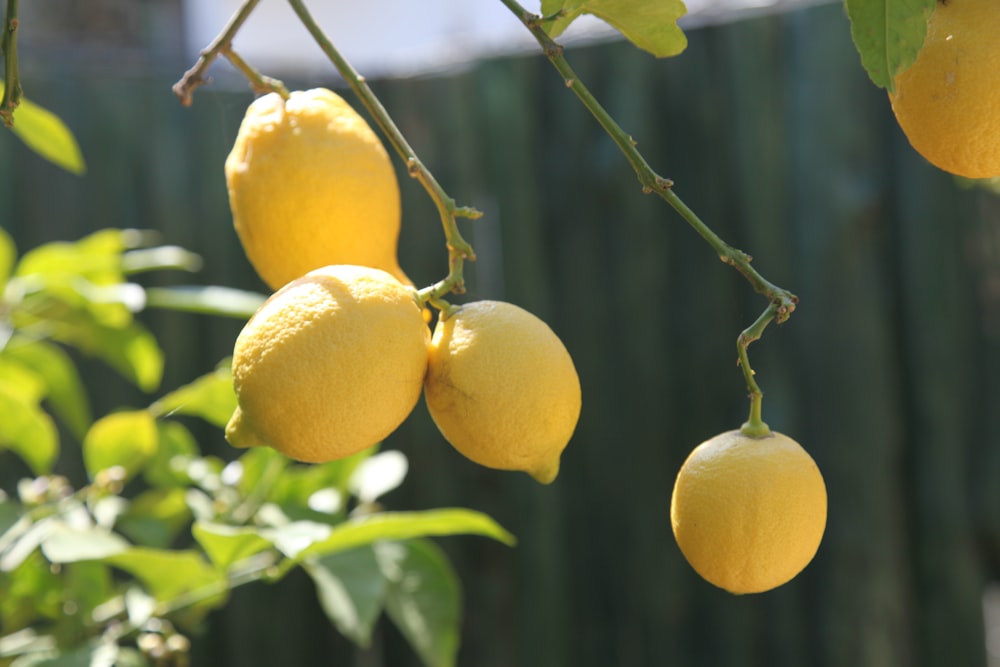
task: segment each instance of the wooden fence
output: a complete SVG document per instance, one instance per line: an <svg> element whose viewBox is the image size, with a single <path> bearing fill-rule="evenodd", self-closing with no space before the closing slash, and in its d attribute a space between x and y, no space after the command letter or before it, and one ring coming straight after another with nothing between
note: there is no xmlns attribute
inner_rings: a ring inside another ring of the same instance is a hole
<svg viewBox="0 0 1000 667"><path fill-rule="evenodd" d="M685 55L660 62L622 43L569 51L578 73L685 201L723 237L752 254L761 273L802 297L797 313L751 348L770 425L798 439L815 457L829 485L830 522L817 558L799 578L772 593L737 598L703 583L684 562L670 533L668 507L674 475L692 446L743 421L747 401L735 358L735 338L766 306L661 200L643 195L624 158L541 57L499 59L440 77L376 82L376 89L410 141L452 196L487 213L464 227L480 258L468 271L471 298L504 298L538 313L563 339L579 367L584 410L557 483L541 488L524 475L483 470L459 457L438 435L422 406L387 444L410 457L410 477L386 502L400 510L460 505L489 512L519 537L515 550L476 537L441 540L462 575L465 605L461 664L480 667L800 666L891 667L985 665L982 593L1000 565L1000 200L981 190L964 189L914 155L895 125L885 95L867 80L852 46L841 6L826 6L693 31ZM62 174L5 140L0 167L1 222L23 248L109 226L154 228L207 259L198 282L259 288L231 229L221 166L250 95L204 87L189 110L179 106L169 91L171 76L36 76L30 92L65 118L81 139L90 170L84 179ZM412 665L415 659L392 628L383 623L375 648L357 654L326 623L305 576L275 586L240 590L195 643L195 665ZM187 315L150 314L169 359L165 388L186 382L227 354L241 323ZM435 212L418 185L401 175L404 199L401 264L420 285L443 277L447 259ZM95 411L148 400L127 394L114 378L99 375ZM205 447L233 456L218 433L210 432Z"/></svg>

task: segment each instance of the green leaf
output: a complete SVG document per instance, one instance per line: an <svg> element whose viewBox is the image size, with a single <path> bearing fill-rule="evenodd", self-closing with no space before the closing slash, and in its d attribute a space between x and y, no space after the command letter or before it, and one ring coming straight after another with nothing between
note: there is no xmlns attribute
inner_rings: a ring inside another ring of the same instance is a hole
<svg viewBox="0 0 1000 667"><path fill-rule="evenodd" d="M32 340L22 337L13 337L1 353L16 360L35 371L45 381L45 395L53 411L77 438L82 438L92 419L88 397L75 365L67 353L60 347L42 340Z"/></svg>
<svg viewBox="0 0 1000 667"><path fill-rule="evenodd" d="M563 16L547 24L546 28L551 37L557 37L577 18L584 14L591 14L601 19L616 29L636 46L651 53L657 57L675 56L683 51L687 45L686 37L676 22L687 12L683 0L606 0L542 0L542 13L549 16L562 9Z"/></svg>
<svg viewBox="0 0 1000 667"><path fill-rule="evenodd" d="M137 239L141 232L112 228L94 232L76 241L54 241L39 246L25 253L18 264L14 275L23 276L41 275L50 276L57 275L82 277L97 285L106 285L125 282L122 270L122 255Z"/></svg>
<svg viewBox="0 0 1000 667"><path fill-rule="evenodd" d="M176 287L153 287L146 289L147 306L181 311L246 319L253 315L266 299L264 295L254 292L219 286L180 286Z"/></svg>
<svg viewBox="0 0 1000 667"><path fill-rule="evenodd" d="M400 544L379 544L378 549L389 583L385 600L386 612L410 643L427 667L451 667L455 665L459 646L461 610L461 593L458 578L441 549L429 541L416 540ZM402 558L394 554L387 559L386 552L403 550Z"/></svg>
<svg viewBox="0 0 1000 667"><path fill-rule="evenodd" d="M107 328L99 331L96 341L96 353L112 367L145 392L154 391L160 384L164 363L163 353L153 335L136 321L121 329Z"/></svg>
<svg viewBox="0 0 1000 667"><path fill-rule="evenodd" d="M76 175L83 175L86 171L85 163L79 146L73 134L60 118L46 109L23 98L15 113L15 123L11 129L29 148L42 157ZM0 94L5 86L0 81Z"/></svg>
<svg viewBox="0 0 1000 667"><path fill-rule="evenodd" d="M191 550L162 550L143 547L134 547L127 551L107 558L105 562L129 573L141 581L147 590L159 601L171 600L183 594L198 592L205 594L205 602L215 606L223 601L227 589L224 575L207 562L198 552Z"/></svg>
<svg viewBox="0 0 1000 667"><path fill-rule="evenodd" d="M3 228L0 228L0 297L2 297L4 288L8 279L11 275L16 261L17 254L16 247L12 238Z"/></svg>
<svg viewBox="0 0 1000 667"><path fill-rule="evenodd" d="M57 430L51 418L34 403L12 393L4 386L0 384L0 450L6 448L20 456L35 474L46 474L50 471L58 455L59 447Z"/></svg>
<svg viewBox="0 0 1000 667"><path fill-rule="evenodd" d="M846 0L846 8L851 24L851 35L864 67L872 81L878 86L892 92L894 88L895 77L913 63L925 39L928 20L936 5L937 0Z"/></svg>
<svg viewBox="0 0 1000 667"><path fill-rule="evenodd" d="M155 455L143 471L144 478L149 484L159 487L170 487L187 486L191 481L187 471L189 464L200 455L197 442L188 428L179 422L158 420L156 424L158 437L158 445Z"/></svg>
<svg viewBox="0 0 1000 667"><path fill-rule="evenodd" d="M233 564L268 549L273 546L271 541L263 536L257 528L232 526L208 521L198 521L193 526L192 533L214 565L221 570L225 571Z"/></svg>
<svg viewBox="0 0 1000 667"><path fill-rule="evenodd" d="M200 377L192 382L169 393L150 406L150 411L158 417L169 416L176 413L200 417L221 428L225 428L237 405L236 397L233 386L229 361L227 360L218 365L215 371Z"/></svg>
<svg viewBox="0 0 1000 667"><path fill-rule="evenodd" d="M470 534L490 537L512 547L516 539L486 514L466 509L456 508L411 512L383 512L351 519L332 528L326 536L291 552L285 552L288 557L299 560L312 556L321 556L385 540L404 540L419 537Z"/></svg>
<svg viewBox="0 0 1000 667"><path fill-rule="evenodd" d="M311 560L304 564L304 568L313 580L323 610L339 632L360 646L369 647L375 624L381 611L388 582L381 569L373 547L365 546Z"/></svg>
<svg viewBox="0 0 1000 667"><path fill-rule="evenodd" d="M61 522L46 535L41 544L41 550L46 559L53 563L71 563L79 561L102 560L125 551L129 548L128 542L116 534L97 527L83 528L73 528Z"/></svg>
<svg viewBox="0 0 1000 667"><path fill-rule="evenodd" d="M96 639L70 651L42 657L36 656L19 658L10 667L113 667L117 664L118 644L108 640Z"/></svg>
<svg viewBox="0 0 1000 667"><path fill-rule="evenodd" d="M171 545L180 533L191 522L192 514L187 502L185 489L178 487L150 489L141 493L130 502L128 508L118 521L119 530L137 543L147 546L165 548Z"/></svg>
<svg viewBox="0 0 1000 667"><path fill-rule="evenodd" d="M95 422L85 436L83 442L83 456L86 469L92 480L102 471L117 466L123 467L129 477L136 473L155 455L158 444L157 430L153 416L145 410L119 412L108 415Z"/></svg>

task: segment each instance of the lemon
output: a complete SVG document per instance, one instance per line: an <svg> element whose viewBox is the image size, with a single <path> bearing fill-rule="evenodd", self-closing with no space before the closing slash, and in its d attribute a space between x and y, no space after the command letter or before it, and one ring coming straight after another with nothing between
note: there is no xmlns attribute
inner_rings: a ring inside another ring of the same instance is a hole
<svg viewBox="0 0 1000 667"><path fill-rule="evenodd" d="M898 122L914 149L934 165L953 174L975 179L1000 176L1000 41L1000 4L995 0L949 0L937 3L929 19L924 43L914 63L895 78L895 92L890 93L890 101Z"/></svg>
<svg viewBox="0 0 1000 667"><path fill-rule="evenodd" d="M525 471L542 483L552 483L558 473L561 454L574 432L581 408L580 382L571 357L559 338L542 320L518 306L500 301L477 301L463 305L438 319L431 342L425 389L426 404L435 423L445 438L461 453L476 463L495 469Z"/></svg>
<svg viewBox="0 0 1000 667"><path fill-rule="evenodd" d="M369 266L387 271L406 284L410 283L397 262L397 249L401 220L400 199L397 178L385 149L368 124L344 99L327 89L293 91L287 101L274 92L259 98L248 107L224 167L234 225L247 257L261 278L274 290L313 269L340 264Z"/></svg>
<svg viewBox="0 0 1000 667"><path fill-rule="evenodd" d="M232 367L238 406L226 428L226 439L236 447L269 446L295 459L307 462L322 462L345 457L380 442L404 421L419 399L426 370L430 334L412 290L381 269L342 265L321 268L294 280L270 296L244 327L235 342Z"/></svg>
<svg viewBox="0 0 1000 667"><path fill-rule="evenodd" d="M685 558L700 575L714 585L737 594L762 592L786 583L798 574L815 556L824 533L827 513L827 497L823 478L814 461L796 441L775 431L763 437L750 437L739 431L730 431L711 438L693 450L679 471L672 494L670 513L674 536Z"/></svg>

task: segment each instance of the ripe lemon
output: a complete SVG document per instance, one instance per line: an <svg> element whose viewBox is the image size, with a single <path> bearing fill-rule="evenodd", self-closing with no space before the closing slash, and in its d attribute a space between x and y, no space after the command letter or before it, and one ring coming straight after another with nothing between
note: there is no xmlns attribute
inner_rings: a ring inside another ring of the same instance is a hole
<svg viewBox="0 0 1000 667"><path fill-rule="evenodd" d="M344 99L327 89L293 91L287 101L274 92L259 98L249 105L224 168L235 229L250 262L261 277L273 290L315 268L340 264L371 266L388 272L410 285L397 260L397 247L401 221L400 200L397 178L382 143L364 120Z"/></svg>
<svg viewBox="0 0 1000 667"><path fill-rule="evenodd" d="M895 93L890 93L890 101L898 122L913 147L931 163L947 172L974 179L1000 176L1000 22L1000 4L995 0L948 0L937 4L929 19L925 41L914 63L895 78Z"/></svg>
<svg viewBox="0 0 1000 667"><path fill-rule="evenodd" d="M814 557L825 529L827 509L827 496L823 479L814 461L799 444L787 436L774 432L762 437L750 437L738 431L730 431L711 438L694 449L683 465L676 479L671 501L671 522L676 541L690 565L710 583L736 594L763 592L786 583L799 573Z"/></svg>
<svg viewBox="0 0 1000 667"><path fill-rule="evenodd" d="M574 432L581 408L580 383L570 355L558 337L541 319L513 304L495 301L478 301L463 305L438 321L431 341L425 397L430 414L444 437L461 453L476 463L495 469L526 471L543 485L552 482L558 475L560 456Z"/></svg>
<svg viewBox="0 0 1000 667"><path fill-rule="evenodd" d="M367 267L329 266L308 273L275 292L249 320L235 342L232 366L238 406L226 428L226 439L236 447L269 446L299 461L322 462L344 457L378 443L396 429L411 412L420 396L427 365L427 348L431 335L415 299L415 292L384 271Z"/></svg>

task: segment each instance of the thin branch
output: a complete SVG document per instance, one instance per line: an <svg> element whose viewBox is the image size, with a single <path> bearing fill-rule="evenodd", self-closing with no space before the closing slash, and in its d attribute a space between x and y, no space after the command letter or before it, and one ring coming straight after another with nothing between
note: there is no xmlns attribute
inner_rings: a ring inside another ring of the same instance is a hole
<svg viewBox="0 0 1000 667"><path fill-rule="evenodd" d="M673 190L673 181L657 174L639 151L633 138L624 131L596 99L579 78L564 56L562 46L549 37L542 26L545 19L529 12L514 0L501 0L532 34L541 47L545 55L562 77L565 84L581 101L616 144L632 166L645 193L656 193L675 209L690 226L709 243L722 261L738 270L750 283L754 290L776 305L776 320L781 323L794 311L797 300L796 296L764 279L750 264L752 258L745 253L728 245L703 222L679 197Z"/></svg>
<svg viewBox="0 0 1000 667"><path fill-rule="evenodd" d="M0 46L4 59L4 88L2 100L0 100L0 117L7 128L14 126L14 111L19 106L23 92L20 80L17 47L17 35L19 26L18 11L18 0L7 0L5 19L3 25L3 33L0 39Z"/></svg>
<svg viewBox="0 0 1000 667"><path fill-rule="evenodd" d="M288 0L291 6L314 39L375 120L395 150L405 163L409 174L423 186L433 201L440 215L449 253L449 274L444 280L419 292L421 301L442 304L441 297L450 292L460 293L464 291L463 265L465 260L475 260L474 249L463 238L457 226L456 218L478 219L483 213L470 207L459 207L453 198L448 195L416 154L365 80L337 50L308 11L302 0Z"/></svg>
<svg viewBox="0 0 1000 667"><path fill-rule="evenodd" d="M778 306L772 302L756 321L741 333L737 340L738 362L742 370L749 394L750 402L750 412L748 420L741 428L744 434L754 437L764 436L770 433L769 427L762 420L762 404L763 394L755 380L755 373L750 365L747 351L750 344L760 338L765 328L777 315Z"/></svg>
<svg viewBox="0 0 1000 667"><path fill-rule="evenodd" d="M243 4L238 9L220 34L200 54L199 58L193 67L184 73L181 79L173 85L172 90L184 106L190 106L192 102L192 96L195 89L209 81L205 76L207 69L220 53L231 52L231 45L234 37L260 0L244 0Z"/></svg>

